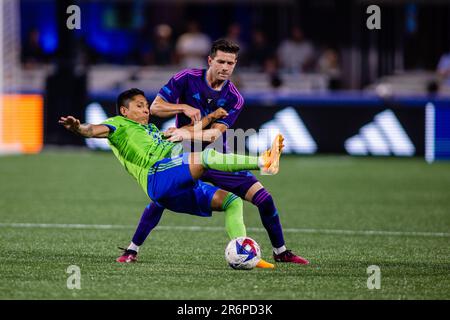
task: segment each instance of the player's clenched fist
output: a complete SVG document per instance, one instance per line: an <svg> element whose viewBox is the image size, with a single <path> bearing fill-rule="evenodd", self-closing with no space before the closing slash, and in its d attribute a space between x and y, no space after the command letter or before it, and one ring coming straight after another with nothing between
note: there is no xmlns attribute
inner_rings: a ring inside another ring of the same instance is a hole
<svg viewBox="0 0 450 320"><path fill-rule="evenodd" d="M228 112L224 109L222 108L218 108L218 109L211 113L212 117L217 120L218 119L224 118L224 117L228 116Z"/></svg>

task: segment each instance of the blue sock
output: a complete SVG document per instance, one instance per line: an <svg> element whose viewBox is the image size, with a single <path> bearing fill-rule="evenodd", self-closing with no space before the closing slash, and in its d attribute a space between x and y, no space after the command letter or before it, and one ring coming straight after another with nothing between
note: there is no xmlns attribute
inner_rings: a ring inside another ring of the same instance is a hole
<svg viewBox="0 0 450 320"><path fill-rule="evenodd" d="M262 188L256 192L252 199L253 204L258 207L262 223L267 231L271 242L274 248L279 248L285 245L285 243L282 228L277 210L273 201L272 196L268 193L266 189Z"/></svg>
<svg viewBox="0 0 450 320"><path fill-rule="evenodd" d="M133 243L138 246L142 245L149 234L159 222L163 212L164 208L152 202L144 209L141 218L132 240Z"/></svg>

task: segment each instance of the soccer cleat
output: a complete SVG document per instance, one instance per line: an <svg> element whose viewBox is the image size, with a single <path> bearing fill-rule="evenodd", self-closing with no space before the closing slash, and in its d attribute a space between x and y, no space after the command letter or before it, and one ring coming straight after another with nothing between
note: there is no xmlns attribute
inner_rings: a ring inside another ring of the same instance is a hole
<svg viewBox="0 0 450 320"><path fill-rule="evenodd" d="M305 265L310 264L308 260L304 258L294 254L291 250L285 250L285 251L279 254L278 255L274 253L273 256L275 261L278 262L290 262L292 263Z"/></svg>
<svg viewBox="0 0 450 320"><path fill-rule="evenodd" d="M267 269L271 269L275 268L275 265L268 262L262 259L257 263L256 267L259 268Z"/></svg>
<svg viewBox="0 0 450 320"><path fill-rule="evenodd" d="M119 246L119 249L124 250L122 255L116 259L117 262L122 263L130 263L137 262L137 252L133 250L121 248Z"/></svg>
<svg viewBox="0 0 450 320"><path fill-rule="evenodd" d="M278 173L279 169L279 160L284 146L283 141L284 143L284 138L281 134L277 134L272 144L271 149L266 151L261 155L263 163L263 167L261 169L263 173L273 175Z"/></svg>

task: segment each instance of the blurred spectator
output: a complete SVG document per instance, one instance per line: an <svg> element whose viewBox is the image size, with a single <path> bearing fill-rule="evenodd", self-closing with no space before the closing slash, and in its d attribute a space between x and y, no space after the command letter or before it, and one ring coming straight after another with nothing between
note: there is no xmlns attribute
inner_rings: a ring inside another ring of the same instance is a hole
<svg viewBox="0 0 450 320"><path fill-rule="evenodd" d="M206 58L209 52L212 43L209 37L201 32L198 23L194 21L188 22L187 32L181 35L178 40L176 44L176 51L179 58L180 63L181 67L190 68L196 67L198 68L206 66Z"/></svg>
<svg viewBox="0 0 450 320"><path fill-rule="evenodd" d="M135 31L137 35L133 50L130 53L126 58L122 60L126 64L150 65L153 61L153 38L152 27L147 23L139 27L136 31Z"/></svg>
<svg viewBox="0 0 450 320"><path fill-rule="evenodd" d="M81 36L77 41L76 60L76 64L85 67L96 64L99 62L99 55L88 43L85 37Z"/></svg>
<svg viewBox="0 0 450 320"><path fill-rule="evenodd" d="M282 86L283 84L282 80L279 74L279 64L277 59L274 55L265 60L264 65L264 70L267 75L268 75L270 84L272 88L276 89Z"/></svg>
<svg viewBox="0 0 450 320"><path fill-rule="evenodd" d="M258 70L262 70L267 60L272 56L273 52L268 44L266 35L262 31L257 29L252 32L252 37L251 44L249 48L247 56L248 56L248 62L249 66L257 68Z"/></svg>
<svg viewBox="0 0 450 320"><path fill-rule="evenodd" d="M331 48L328 48L323 51L318 61L318 66L317 71L323 74L328 76L329 79L328 88L332 90L341 89L341 77L342 73L340 65L339 56L337 51Z"/></svg>
<svg viewBox="0 0 450 320"><path fill-rule="evenodd" d="M440 79L440 81L441 85L445 86L450 87L450 50L449 50L441 56L437 67L437 72Z"/></svg>
<svg viewBox="0 0 450 320"><path fill-rule="evenodd" d="M159 66L164 65L170 65L175 63L174 50L172 39L172 29L169 25L165 24L160 24L155 27L155 36L153 58L153 63Z"/></svg>
<svg viewBox="0 0 450 320"><path fill-rule="evenodd" d="M47 57L40 45L40 33L38 29L34 28L29 32L26 41L22 49L22 63L27 67L31 67L37 64L47 62Z"/></svg>
<svg viewBox="0 0 450 320"><path fill-rule="evenodd" d="M246 64L247 58L247 49L246 44L242 41L241 36L241 27L239 23L235 22L228 26L227 35L226 33L225 39L229 40L235 43L239 46L240 50L239 51L239 61L243 63L244 64Z"/></svg>
<svg viewBox="0 0 450 320"><path fill-rule="evenodd" d="M314 49L311 43L305 39L303 32L300 27L294 26L291 30L291 34L289 39L284 40L280 45L277 52L278 56L281 66L285 71L294 72L299 72L310 71L313 65L313 59Z"/></svg>

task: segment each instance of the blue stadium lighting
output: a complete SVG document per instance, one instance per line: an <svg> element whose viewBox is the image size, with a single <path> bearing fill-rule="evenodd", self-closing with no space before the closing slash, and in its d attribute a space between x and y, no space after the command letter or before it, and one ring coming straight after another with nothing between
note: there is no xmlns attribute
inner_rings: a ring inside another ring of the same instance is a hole
<svg viewBox="0 0 450 320"><path fill-rule="evenodd" d="M43 49L45 53L52 53L57 49L58 45L58 41L57 37L56 30L52 28L50 30L50 28L46 30L42 30L40 42Z"/></svg>
<svg viewBox="0 0 450 320"><path fill-rule="evenodd" d="M21 22L22 36L25 42L29 32L33 29L39 30L40 34L39 42L42 49L46 54L55 52L58 46L57 26L56 19L56 6L55 2L49 1L23 1L21 4Z"/></svg>

